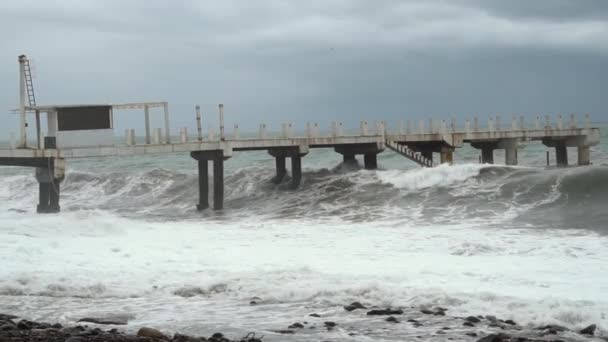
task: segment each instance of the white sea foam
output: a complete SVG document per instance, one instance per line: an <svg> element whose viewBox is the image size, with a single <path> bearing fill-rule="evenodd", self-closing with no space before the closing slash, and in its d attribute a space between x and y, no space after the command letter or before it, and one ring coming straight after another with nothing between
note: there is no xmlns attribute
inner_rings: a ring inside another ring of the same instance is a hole
<svg viewBox="0 0 608 342"><path fill-rule="evenodd" d="M303 220L227 222L150 222L126 219L101 211L85 211L46 216L33 216L12 212L1 213L0 221L0 306L18 314L68 321L91 312L91 300L97 309L106 312L126 310L140 323L148 322L174 330L189 331L192 317L209 317L210 308L217 311L210 320L220 326L245 331L248 327L268 324L268 320L295 321L302 319L305 310L314 310L335 314L341 312L340 305L356 300L373 305L444 305L455 315L490 314L524 323L556 323L576 327L595 322L603 329L608 329L605 316L608 306L604 296L608 291L608 238L574 231L522 229L490 229L468 223L420 228L406 225L324 223ZM255 296L270 306L248 307L248 300ZM231 320L246 311L248 319ZM44 296L24 297L19 294L32 294Z"/></svg>

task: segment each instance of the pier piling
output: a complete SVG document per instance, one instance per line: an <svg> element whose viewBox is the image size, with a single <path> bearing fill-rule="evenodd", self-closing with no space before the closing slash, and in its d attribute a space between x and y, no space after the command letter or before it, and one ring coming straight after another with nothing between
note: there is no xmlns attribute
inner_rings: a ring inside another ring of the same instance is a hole
<svg viewBox="0 0 608 342"><path fill-rule="evenodd" d="M198 159L198 171L199 193L199 202L197 205L197 209L200 211L209 208L209 204L208 195L209 191L208 176L208 160L204 159L204 160Z"/></svg>
<svg viewBox="0 0 608 342"><path fill-rule="evenodd" d="M559 144L555 147L556 153L556 158L557 166L559 167L563 167L568 166L568 153L567 148L565 144Z"/></svg>
<svg viewBox="0 0 608 342"><path fill-rule="evenodd" d="M582 166L586 165L590 165L590 147L585 145L581 145L577 147L578 151L578 165Z"/></svg>
<svg viewBox="0 0 608 342"><path fill-rule="evenodd" d="M297 189L299 186L301 182L302 173L301 164L301 156L297 153L295 153L290 156L291 162L292 175L291 184L291 189Z"/></svg>
<svg viewBox="0 0 608 342"><path fill-rule="evenodd" d="M272 182L276 184L280 184L284 178L286 174L286 157L284 156L275 156L275 160L276 174L274 178L273 177Z"/></svg>

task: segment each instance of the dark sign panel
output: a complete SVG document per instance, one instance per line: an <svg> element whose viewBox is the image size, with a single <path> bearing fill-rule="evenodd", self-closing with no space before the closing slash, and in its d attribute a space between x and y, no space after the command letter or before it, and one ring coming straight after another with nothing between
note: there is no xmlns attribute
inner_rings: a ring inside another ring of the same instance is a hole
<svg viewBox="0 0 608 342"><path fill-rule="evenodd" d="M111 116L111 106L87 106L83 107L71 107L57 108L58 131L82 130L109 129L112 129Z"/></svg>

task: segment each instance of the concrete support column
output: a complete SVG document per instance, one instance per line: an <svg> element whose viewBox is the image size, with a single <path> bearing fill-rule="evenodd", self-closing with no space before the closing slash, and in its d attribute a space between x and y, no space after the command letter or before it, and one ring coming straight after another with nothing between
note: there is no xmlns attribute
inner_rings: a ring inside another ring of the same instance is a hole
<svg viewBox="0 0 608 342"><path fill-rule="evenodd" d="M276 175L272 180L272 182L276 184L280 184L284 178L286 174L286 160L285 156L276 156L275 159L276 171Z"/></svg>
<svg viewBox="0 0 608 342"><path fill-rule="evenodd" d="M433 151L429 149L428 150L424 150L420 151L421 155L425 158L431 161L432 163L433 159Z"/></svg>
<svg viewBox="0 0 608 342"><path fill-rule="evenodd" d="M299 154L295 154L290 156L291 162L292 180L291 178L291 189L295 189L298 188L301 182L302 173L301 164L301 157Z"/></svg>
<svg viewBox="0 0 608 342"><path fill-rule="evenodd" d="M48 213L49 211L50 188L50 183L39 183L39 203L37 206L37 213Z"/></svg>
<svg viewBox="0 0 608 342"><path fill-rule="evenodd" d="M582 166L586 165L590 165L590 147L588 146L578 146L578 165Z"/></svg>
<svg viewBox="0 0 608 342"><path fill-rule="evenodd" d="M224 193L224 167L223 163L224 161L222 156L218 156L213 161L213 169L214 195L213 210L219 210L223 209Z"/></svg>
<svg viewBox="0 0 608 342"><path fill-rule="evenodd" d="M366 153L368 154L364 154L364 163L365 169L369 170L373 170L377 169L377 154L375 153Z"/></svg>
<svg viewBox="0 0 608 342"><path fill-rule="evenodd" d="M482 160L481 162L485 164L494 164L494 148L491 146L485 146L481 149L482 155Z"/></svg>
<svg viewBox="0 0 608 342"><path fill-rule="evenodd" d="M49 183L49 212L52 213L56 213L60 212L60 207L59 203L60 199L60 181L58 180L53 180L53 182Z"/></svg>
<svg viewBox="0 0 608 342"><path fill-rule="evenodd" d="M344 154L343 157L343 163L349 165L357 165L357 161L355 155L353 154Z"/></svg>
<svg viewBox="0 0 608 342"><path fill-rule="evenodd" d="M196 208L199 210L203 210L209 207L209 202L208 197L209 189L208 178L209 180L208 169L208 162L213 161L213 210L219 210L223 209L224 193L224 159L230 156L226 157L223 150L213 150L211 151L192 151L190 156L198 161L199 181L199 203Z"/></svg>
<svg viewBox="0 0 608 342"><path fill-rule="evenodd" d="M563 167L568 166L568 157L567 148L565 144L560 144L555 147L556 151L556 158L557 166L559 167Z"/></svg>
<svg viewBox="0 0 608 342"><path fill-rule="evenodd" d="M516 146L510 146L506 148L505 149L505 164L508 165L518 165L518 151Z"/></svg>
<svg viewBox="0 0 608 342"><path fill-rule="evenodd" d="M209 202L208 195L209 197L208 170L208 160L204 159L201 159L197 161L198 163L198 172L199 194L199 202L197 205L197 210L201 211L205 209L209 208Z"/></svg>
<svg viewBox="0 0 608 342"><path fill-rule="evenodd" d="M445 151L441 151L440 154L440 163L443 164L445 163L452 164L453 160L453 152L452 150L449 150Z"/></svg>

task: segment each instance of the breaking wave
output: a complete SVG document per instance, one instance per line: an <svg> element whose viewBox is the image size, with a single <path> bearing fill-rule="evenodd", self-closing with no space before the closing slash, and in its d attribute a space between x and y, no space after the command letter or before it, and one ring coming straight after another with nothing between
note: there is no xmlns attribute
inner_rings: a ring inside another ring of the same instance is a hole
<svg viewBox="0 0 608 342"><path fill-rule="evenodd" d="M537 226L555 228L591 228L598 229L608 222L608 213L604 209L604 204L608 199L608 166L603 165L580 168L546 169L465 164L427 169L401 170L347 170L340 167L333 169L305 170L301 186L298 190L290 190L288 177L279 185L270 182L274 172L272 168L250 167L239 169L226 177L225 210L221 213L210 211L199 213L194 208L198 197L197 176L163 169L137 173L118 172L102 174L70 172L62 185L62 211L108 210L125 216L167 220L176 219L199 219L203 216L224 220L255 215L262 217L285 219L318 219L363 222L379 220L414 223L420 225L467 221L499 226L516 221L515 227ZM14 210L32 210L37 197L35 180L30 176L11 176L0 179L5 190L0 197L8 197L6 203Z"/></svg>

